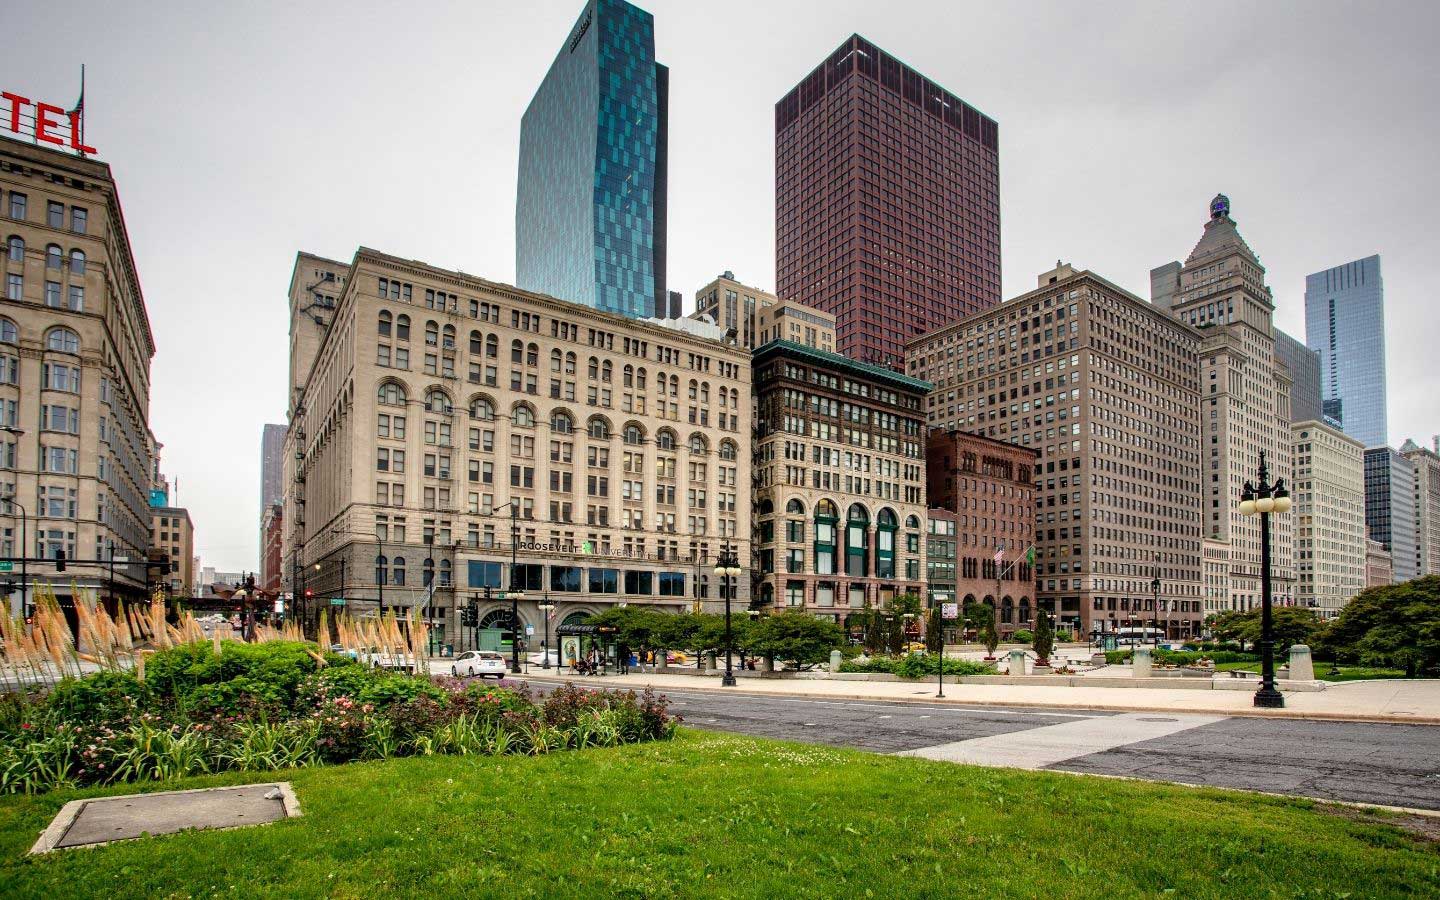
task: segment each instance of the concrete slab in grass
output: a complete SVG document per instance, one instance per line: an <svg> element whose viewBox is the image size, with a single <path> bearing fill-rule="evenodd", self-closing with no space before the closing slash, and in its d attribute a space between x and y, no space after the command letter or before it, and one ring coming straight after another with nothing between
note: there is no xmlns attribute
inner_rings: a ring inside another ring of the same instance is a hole
<svg viewBox="0 0 1440 900"><path fill-rule="evenodd" d="M264 824L301 815L299 804L288 781L230 787L136 794L71 801L63 807L30 852L36 854L59 849L93 846L150 835L166 834L188 829L230 828Z"/></svg>

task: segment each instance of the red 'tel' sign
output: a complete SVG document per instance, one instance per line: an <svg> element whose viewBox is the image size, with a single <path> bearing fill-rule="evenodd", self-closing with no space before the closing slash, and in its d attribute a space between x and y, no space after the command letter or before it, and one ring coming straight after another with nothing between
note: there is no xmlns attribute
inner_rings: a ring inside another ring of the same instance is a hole
<svg viewBox="0 0 1440 900"><path fill-rule="evenodd" d="M17 134L24 134L22 120L32 128L30 133L36 141L69 148L81 153L96 154L95 148L83 144L83 107L77 104L75 109L66 111L63 107L34 100L8 91L0 93L0 97L9 103L9 114L3 120L10 130Z"/></svg>

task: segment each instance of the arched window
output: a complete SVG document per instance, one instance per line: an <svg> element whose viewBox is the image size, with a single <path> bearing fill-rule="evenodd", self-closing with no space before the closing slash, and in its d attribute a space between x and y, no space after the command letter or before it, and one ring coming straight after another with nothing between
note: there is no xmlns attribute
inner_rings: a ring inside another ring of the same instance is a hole
<svg viewBox="0 0 1440 900"><path fill-rule="evenodd" d="M561 373L563 362L563 353L558 349L552 349L550 356L550 370L555 373Z"/></svg>
<svg viewBox="0 0 1440 900"><path fill-rule="evenodd" d="M391 312L382 310L378 313L377 330L379 337L390 337L392 333L393 318Z"/></svg>
<svg viewBox="0 0 1440 900"><path fill-rule="evenodd" d="M447 324L442 327L442 349L450 350L454 350L456 346L456 331L453 325Z"/></svg>
<svg viewBox="0 0 1440 900"><path fill-rule="evenodd" d="M422 573L422 587L429 587L433 584L435 571L435 559L427 557L423 562Z"/></svg>
<svg viewBox="0 0 1440 900"><path fill-rule="evenodd" d="M61 249L58 245L52 244L47 246L46 251L46 268L60 270L62 267L63 254Z"/></svg>
<svg viewBox="0 0 1440 900"><path fill-rule="evenodd" d="M20 237L16 235L11 235L8 240L8 257L11 262L22 262L24 258L24 251L25 247L24 240Z"/></svg>
<svg viewBox="0 0 1440 900"><path fill-rule="evenodd" d="M657 434L657 446L659 450L671 451L675 450L675 436L673 432L668 429L661 429Z"/></svg>
<svg viewBox="0 0 1440 900"><path fill-rule="evenodd" d="M813 546L816 574L831 575L836 574L836 537L837 511L834 503L826 498L816 503L815 511L814 540Z"/></svg>
<svg viewBox="0 0 1440 900"><path fill-rule="evenodd" d="M70 353L79 353L79 338L75 332L67 328L60 327L52 329L47 335L46 346L48 350Z"/></svg>
<svg viewBox="0 0 1440 900"><path fill-rule="evenodd" d="M514 423L516 426L531 427L535 426L535 417L533 409L526 404L522 403L517 403L514 408Z"/></svg>
<svg viewBox="0 0 1440 900"><path fill-rule="evenodd" d="M452 561L442 559L439 564L440 576L440 585L444 587L452 586Z"/></svg>
<svg viewBox="0 0 1440 900"><path fill-rule="evenodd" d="M410 319L408 315L402 314L397 317L396 322L396 332L395 336L397 340L408 341L410 338Z"/></svg>
<svg viewBox="0 0 1440 900"><path fill-rule="evenodd" d="M868 575L868 533L869 517L868 512L862 504L851 504L847 514L846 535L846 555L845 574L854 577L862 577Z"/></svg>
<svg viewBox="0 0 1440 900"><path fill-rule="evenodd" d="M704 455L708 450L704 436L698 433L692 435L689 442L689 450L691 454Z"/></svg>
<svg viewBox="0 0 1440 900"><path fill-rule="evenodd" d="M799 498L792 498L787 502L786 509L786 513L802 515L805 513L805 505Z"/></svg>
<svg viewBox="0 0 1440 900"><path fill-rule="evenodd" d="M592 356L588 358L588 368L587 366L588 378L591 380L597 380L599 376L599 362L597 358Z"/></svg>
<svg viewBox="0 0 1440 900"><path fill-rule="evenodd" d="M628 364L623 367L622 374L622 383L624 387L633 387L634 379L634 370L632 366Z"/></svg>
<svg viewBox="0 0 1440 900"><path fill-rule="evenodd" d="M526 365L530 367L538 367L539 349L535 343L531 343L527 345L526 356Z"/></svg>
<svg viewBox="0 0 1440 900"><path fill-rule="evenodd" d="M906 518L906 529L917 530L920 528L920 523L918 517L912 514Z"/></svg>
<svg viewBox="0 0 1440 900"><path fill-rule="evenodd" d="M727 439L721 442L719 456L721 460L734 461L737 456L737 451L735 443Z"/></svg>
<svg viewBox="0 0 1440 900"><path fill-rule="evenodd" d="M573 432L573 421L569 415L562 411L556 411L552 413L551 422L551 428L553 432L560 434L569 434Z"/></svg>
<svg viewBox="0 0 1440 900"><path fill-rule="evenodd" d="M891 578L895 577L895 547L898 524L896 514L890 508L882 508L877 515L877 534L876 577Z"/></svg>
<svg viewBox="0 0 1440 900"><path fill-rule="evenodd" d="M599 440L608 440L610 436L610 428L608 422L602 417L597 416L590 419L588 423L588 433L591 438Z"/></svg>
<svg viewBox="0 0 1440 900"><path fill-rule="evenodd" d="M406 561L404 557L400 556L393 557L390 571L391 583L404 586L405 582L405 571Z"/></svg>
<svg viewBox="0 0 1440 900"><path fill-rule="evenodd" d="M377 555L375 558L375 584L382 585L387 583L387 557L383 555Z"/></svg>
<svg viewBox="0 0 1440 900"><path fill-rule="evenodd" d="M78 249L72 249L70 255L70 270L73 275L84 275L86 267L86 257L84 252Z"/></svg>
<svg viewBox="0 0 1440 900"><path fill-rule="evenodd" d="M384 382L379 386L377 394L377 402L384 405L404 405L407 400L406 392L400 384L393 382Z"/></svg>
<svg viewBox="0 0 1440 900"><path fill-rule="evenodd" d="M439 346L439 326L435 321L431 320L426 322L425 329L425 345L435 347Z"/></svg>
<svg viewBox="0 0 1440 900"><path fill-rule="evenodd" d="M481 333L477 330L472 330L469 335L469 352L473 355L480 356L483 352L483 339Z"/></svg>
<svg viewBox="0 0 1440 900"><path fill-rule="evenodd" d="M773 515L774 511L774 506L773 501L769 498L764 498L757 504L757 515L764 516Z"/></svg>
<svg viewBox="0 0 1440 900"><path fill-rule="evenodd" d="M647 373L644 367L637 368L636 377L636 386L637 390L643 391L647 389Z"/></svg>
<svg viewBox="0 0 1440 900"><path fill-rule="evenodd" d="M492 401L485 397L478 396L472 399L470 406L470 414L472 418L488 421L493 421L495 417L494 407Z"/></svg>
<svg viewBox="0 0 1440 900"><path fill-rule="evenodd" d="M14 344L18 343L18 329L14 322L8 319L0 318L0 343L5 343Z"/></svg>
<svg viewBox="0 0 1440 900"><path fill-rule="evenodd" d="M637 425L632 423L626 426L623 433L623 442L630 445L641 445L644 441L644 431Z"/></svg>
<svg viewBox="0 0 1440 900"><path fill-rule="evenodd" d="M567 352L565 355L565 374L574 376L576 373L577 357L574 352Z"/></svg>
<svg viewBox="0 0 1440 900"><path fill-rule="evenodd" d="M486 349L485 353L488 358L498 358L498 336L494 334L486 335Z"/></svg>
<svg viewBox="0 0 1440 900"><path fill-rule="evenodd" d="M523 363L524 353L524 343L517 339L512 341L511 350L511 362L518 365Z"/></svg>
<svg viewBox="0 0 1440 900"><path fill-rule="evenodd" d="M613 369L612 363L607 360L602 363L601 374L601 380L608 383L612 381Z"/></svg>
<svg viewBox="0 0 1440 900"><path fill-rule="evenodd" d="M437 388L432 388L426 393L425 402L426 412L448 414L452 412L452 404L448 395L443 391Z"/></svg>

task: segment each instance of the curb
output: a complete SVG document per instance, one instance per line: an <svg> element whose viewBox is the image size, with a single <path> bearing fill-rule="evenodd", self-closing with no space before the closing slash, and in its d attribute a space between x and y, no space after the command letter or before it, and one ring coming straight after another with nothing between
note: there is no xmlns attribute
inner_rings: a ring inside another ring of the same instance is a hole
<svg viewBox="0 0 1440 900"><path fill-rule="evenodd" d="M1423 716L1407 717L1308 711L1272 710L1254 708L1241 710L1212 708L1094 704L1067 706L1034 701L1009 701L955 700L931 696L926 698L878 697L860 694L793 692L776 693L705 685L671 687L647 684L658 691L705 691L766 698L795 698L931 705L948 705L962 707L1030 708L1057 711L1071 710L1082 711L1088 710L1114 712L1190 713L1242 717L1297 720L1352 722L1374 724L1407 725L1440 725L1440 716ZM569 683L586 684L575 679L532 675L512 680L531 680L557 684Z"/></svg>

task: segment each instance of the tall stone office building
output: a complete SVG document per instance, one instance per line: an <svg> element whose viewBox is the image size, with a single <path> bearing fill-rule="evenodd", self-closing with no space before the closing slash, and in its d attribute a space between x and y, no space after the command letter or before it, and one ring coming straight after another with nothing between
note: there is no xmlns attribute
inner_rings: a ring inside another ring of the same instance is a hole
<svg viewBox="0 0 1440 900"><path fill-rule="evenodd" d="M459 609L474 600L481 627L511 632L510 606L495 594L517 584L526 592L518 625L535 629L528 645L537 648L546 627L537 607L546 598L556 606L552 627L622 602L670 609L721 608L712 569L721 548L735 548L746 571L751 569L748 437L751 425L749 352L732 345L362 248L347 266L302 253L292 278L292 369L300 373L290 405L283 563L297 597L314 592L307 618L319 602L358 615L419 606L428 612L437 643L470 646L459 625ZM315 305L315 287L335 285L335 306ZM736 600L749 603L749 579L743 576Z"/></svg>
<svg viewBox="0 0 1440 900"><path fill-rule="evenodd" d="M1001 297L998 126L995 121L860 36L852 35L775 106L777 294L837 316L838 352L862 362L902 368L906 340L999 303Z"/></svg>
<svg viewBox="0 0 1440 900"><path fill-rule="evenodd" d="M678 318L678 295L666 290L667 171L668 167L668 70L655 59L653 15L622 0L590 0L581 12L522 118L516 208L516 276L518 287L631 318Z"/></svg>
<svg viewBox="0 0 1440 900"><path fill-rule="evenodd" d="M1295 600L1299 606L1313 609L1320 617L1333 618L1365 585L1365 545L1366 539L1364 446L1328 423L1311 420L1293 423L1294 452L1293 513L1295 517L1297 581Z"/></svg>
<svg viewBox="0 0 1440 900"><path fill-rule="evenodd" d="M1388 444L1386 366L1384 323L1384 291L1378 254L1311 274L1305 280L1306 345L1320 353L1322 372L1322 393L1325 415L1340 424L1344 431L1371 448Z"/></svg>
<svg viewBox="0 0 1440 900"><path fill-rule="evenodd" d="M930 428L978 434L1030 448L1039 455L1034 467L1035 591L1038 605L1068 627L1087 632L1158 623L1173 638L1198 635L1202 619L1202 515L1200 391L1197 331L1090 271L1078 271L1066 264L1040 276L1038 289L911 341L907 346L907 374L934 383L925 407ZM1154 579L1158 578L1160 606L1156 607Z"/></svg>
<svg viewBox="0 0 1440 900"><path fill-rule="evenodd" d="M1433 448L1422 447L1409 439L1400 447L1400 453L1415 467L1414 505L1415 513L1416 560L1415 565L1416 576L1440 575L1440 437L1436 437Z"/></svg>
<svg viewBox="0 0 1440 900"><path fill-rule="evenodd" d="M1293 477L1292 446L1291 375L1277 355L1271 291L1265 283L1265 269L1238 231L1227 196L1215 196L1202 237L1183 265L1174 261L1151 271L1152 302L1201 334L1199 345L1202 441L1203 532L1215 555L1224 554L1228 564L1218 593L1226 609L1252 609L1261 603L1260 526L1257 517L1240 515L1238 507L1244 483L1256 480L1262 451L1272 480ZM1295 585L1294 515L1271 516L1272 592L1277 604L1293 602Z"/></svg>
<svg viewBox="0 0 1440 900"><path fill-rule="evenodd" d="M843 356L783 340L769 342L754 352L756 428L754 450L758 606L805 610L843 624L850 614L867 606L883 608L898 594L924 595L926 488L924 398L930 385L885 368L860 363Z"/></svg>
<svg viewBox="0 0 1440 900"><path fill-rule="evenodd" d="M0 234L5 240L3 261L4 295L0 303L0 558L18 556L102 560L115 556L132 560L115 566L112 581L109 565L74 564L63 574L29 565L25 601L33 602L36 581L48 581L66 604L74 587L133 602L146 594L152 519L149 497L153 474L154 440L149 427L150 364L156 349L115 181L108 163L20 141L0 138ZM22 565L2 579L10 585L11 609L18 612Z"/></svg>

